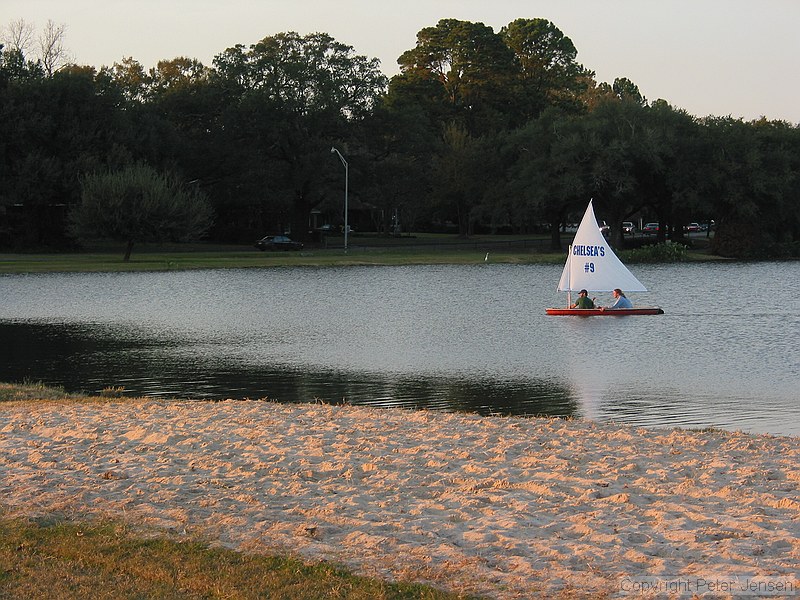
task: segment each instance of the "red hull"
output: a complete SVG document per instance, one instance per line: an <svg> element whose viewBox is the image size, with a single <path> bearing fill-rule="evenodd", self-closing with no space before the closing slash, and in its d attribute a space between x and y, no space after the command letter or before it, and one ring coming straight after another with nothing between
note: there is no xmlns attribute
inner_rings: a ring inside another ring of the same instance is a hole
<svg viewBox="0 0 800 600"><path fill-rule="evenodd" d="M640 307L642 308L619 309L587 309L555 308L547 308L545 312L549 315L592 316L623 316L646 315L657 315L664 314L663 309L656 307Z"/></svg>

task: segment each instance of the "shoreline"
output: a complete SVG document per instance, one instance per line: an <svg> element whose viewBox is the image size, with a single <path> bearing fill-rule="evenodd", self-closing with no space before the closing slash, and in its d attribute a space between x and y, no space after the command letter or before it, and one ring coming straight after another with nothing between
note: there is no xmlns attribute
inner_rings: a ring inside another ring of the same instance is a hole
<svg viewBox="0 0 800 600"><path fill-rule="evenodd" d="M506 599L567 594L590 597L617 594L623 578L691 575L797 577L800 554L800 438L721 431L664 430L554 418L488 417L467 414L318 404L285 404L247 400L214 402L143 400L41 400L0 402L0 505L9 517L59 515L72 520L108 518L179 536L194 536L245 552L291 554L310 561L324 560L345 565L355 573L392 580L417 581L452 590Z"/></svg>

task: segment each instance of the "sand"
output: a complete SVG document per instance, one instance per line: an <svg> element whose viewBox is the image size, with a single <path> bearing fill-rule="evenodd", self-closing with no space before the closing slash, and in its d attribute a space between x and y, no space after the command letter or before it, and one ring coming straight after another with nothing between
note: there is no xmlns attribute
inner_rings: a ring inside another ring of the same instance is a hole
<svg viewBox="0 0 800 600"><path fill-rule="evenodd" d="M198 536L246 552L285 552L310 560L332 560L362 574L395 580L426 582L442 588L500 598L616 595L630 578L749 575L787 578L796 586L800 560L800 438L715 431L661 430L555 419L529 419L327 405L284 405L263 401L198 402L142 399L100 402L12 402L0 404L0 507L10 516L57 515L67 519L112 518L178 536Z"/></svg>

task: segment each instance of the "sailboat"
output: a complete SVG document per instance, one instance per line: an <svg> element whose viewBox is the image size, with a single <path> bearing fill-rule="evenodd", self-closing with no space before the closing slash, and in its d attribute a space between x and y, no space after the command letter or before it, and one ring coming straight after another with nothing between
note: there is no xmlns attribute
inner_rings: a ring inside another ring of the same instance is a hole
<svg viewBox="0 0 800 600"><path fill-rule="evenodd" d="M552 315L609 316L640 315L653 315L664 314L660 307L608 308L587 309L571 308L571 292L585 289L590 292L609 292L617 288L630 292L647 292L646 288L628 269L615 254L600 230L594 212L591 199L570 247L564 268L557 289L562 292L567 292L567 308L546 308L546 314Z"/></svg>

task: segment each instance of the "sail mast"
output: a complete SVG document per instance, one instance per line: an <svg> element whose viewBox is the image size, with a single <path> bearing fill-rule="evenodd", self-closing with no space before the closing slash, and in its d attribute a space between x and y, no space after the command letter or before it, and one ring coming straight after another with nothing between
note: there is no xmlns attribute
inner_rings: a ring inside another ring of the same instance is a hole
<svg viewBox="0 0 800 600"><path fill-rule="evenodd" d="M571 258L572 256L572 244L570 244L568 248L567 269L567 307L570 307L572 305L571 298L571 274L572 262Z"/></svg>

